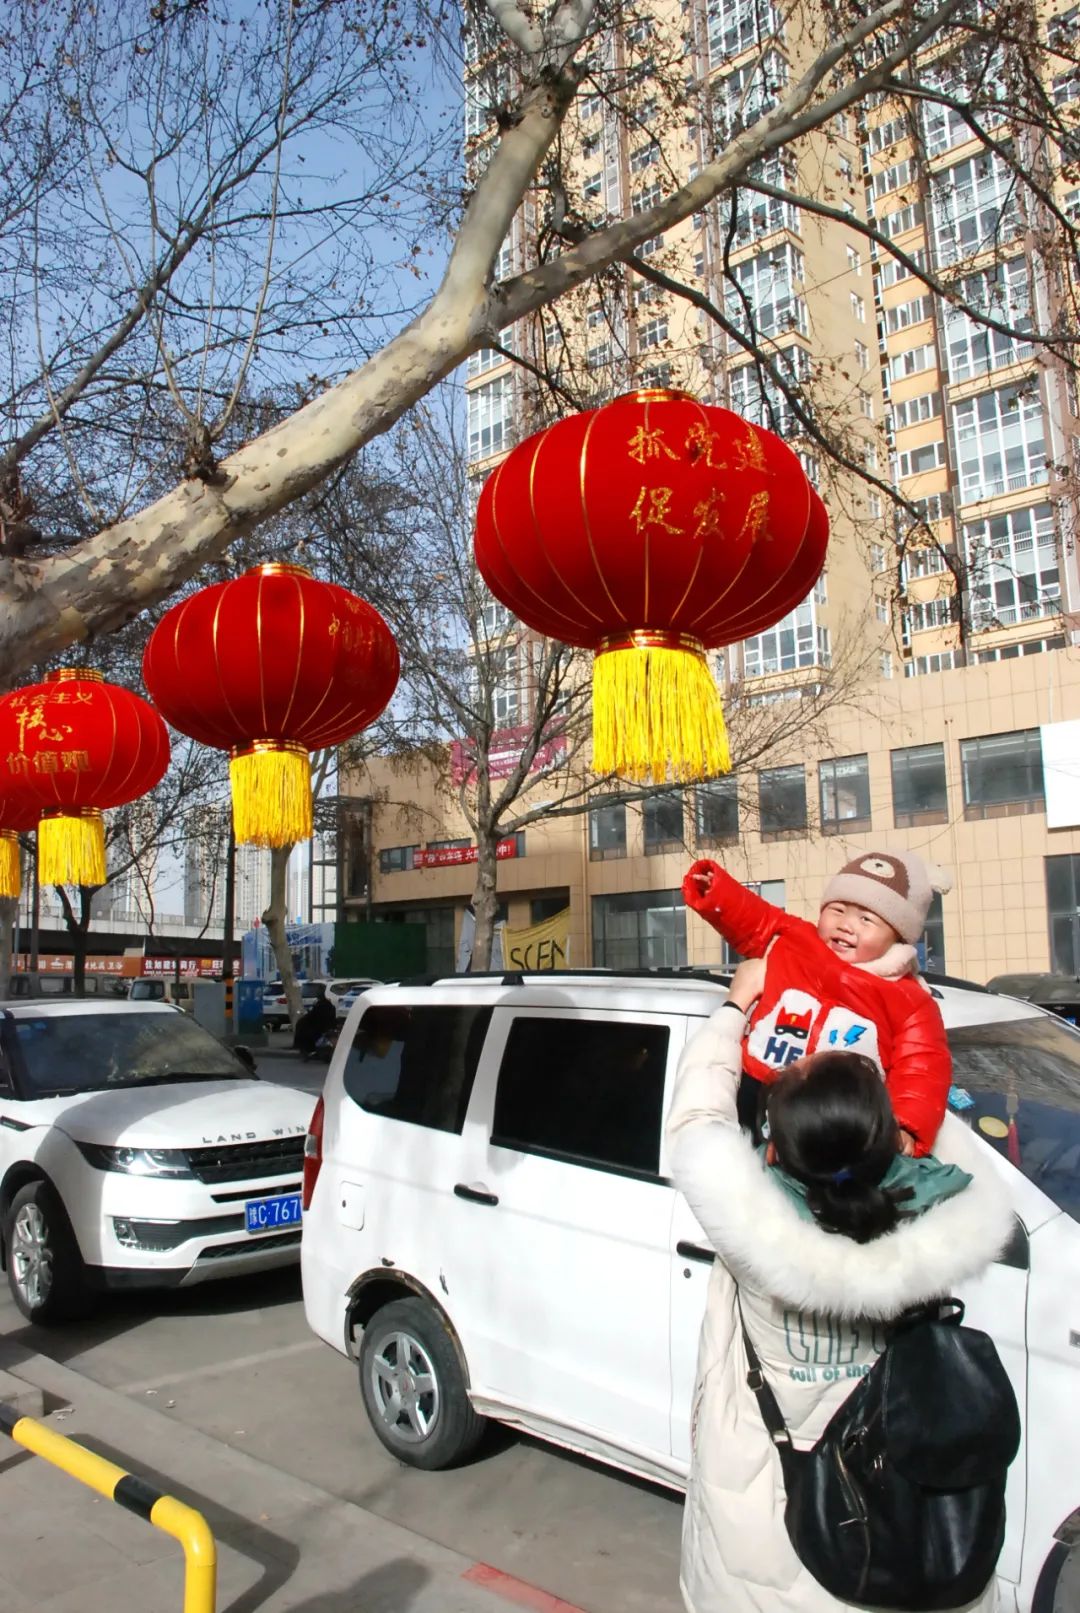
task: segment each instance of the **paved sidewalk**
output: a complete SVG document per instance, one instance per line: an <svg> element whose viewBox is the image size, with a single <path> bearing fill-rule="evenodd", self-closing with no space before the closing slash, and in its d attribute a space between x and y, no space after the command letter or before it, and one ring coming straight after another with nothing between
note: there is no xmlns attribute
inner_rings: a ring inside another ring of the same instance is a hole
<svg viewBox="0 0 1080 1613"><path fill-rule="evenodd" d="M0 1342L0 1365L27 1387L23 1413L33 1414L35 1390L44 1394L44 1422L204 1513L218 1545L218 1613L495 1613L511 1604L541 1613L580 1613L568 1604L491 1570L244 1454L40 1355L11 1360ZM183 1599L183 1553L177 1542L0 1435L0 1607L11 1613L180 1613ZM304 1407L299 1404L280 1408L304 1439Z"/></svg>

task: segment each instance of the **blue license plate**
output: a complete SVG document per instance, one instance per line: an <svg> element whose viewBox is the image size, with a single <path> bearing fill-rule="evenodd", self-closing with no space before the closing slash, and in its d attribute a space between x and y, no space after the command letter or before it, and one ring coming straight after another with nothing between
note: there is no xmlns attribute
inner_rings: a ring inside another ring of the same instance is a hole
<svg viewBox="0 0 1080 1613"><path fill-rule="evenodd" d="M291 1193L257 1200L247 1201L245 1205L246 1229L249 1234L259 1233L279 1228L298 1226L301 1220L301 1197L299 1193Z"/></svg>

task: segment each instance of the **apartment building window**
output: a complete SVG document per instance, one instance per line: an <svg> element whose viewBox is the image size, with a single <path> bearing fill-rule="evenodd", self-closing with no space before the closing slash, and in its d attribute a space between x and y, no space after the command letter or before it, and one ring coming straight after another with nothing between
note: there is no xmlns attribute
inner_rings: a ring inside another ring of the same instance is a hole
<svg viewBox="0 0 1080 1613"><path fill-rule="evenodd" d="M954 604L951 596L944 596L924 601L912 602L903 609L903 625L905 636L909 637L911 633L942 628L950 625L954 619Z"/></svg>
<svg viewBox="0 0 1080 1613"><path fill-rule="evenodd" d="M869 129L868 142L870 153L876 154L888 149L907 137L909 132L906 122L902 119L894 119Z"/></svg>
<svg viewBox="0 0 1080 1613"><path fill-rule="evenodd" d="M512 620L511 614L505 605L489 596L480 607L477 619L477 633L479 637L490 639L497 637L507 630Z"/></svg>
<svg viewBox="0 0 1080 1613"><path fill-rule="evenodd" d="M611 860L625 857L627 846L626 821L626 808L624 802L613 802L594 806L589 813L590 860Z"/></svg>
<svg viewBox="0 0 1080 1613"><path fill-rule="evenodd" d="M469 458L473 461L485 459L503 451L508 446L512 409L512 392L510 376L500 376L467 392Z"/></svg>
<svg viewBox="0 0 1080 1613"><path fill-rule="evenodd" d="M925 676L955 669L956 663L956 654L953 650L914 657L906 661L904 667L905 677Z"/></svg>
<svg viewBox="0 0 1080 1613"><path fill-rule="evenodd" d="M879 668L880 676L885 679L891 679L893 675L893 658L891 652L886 651L880 653L879 660Z"/></svg>
<svg viewBox="0 0 1080 1613"><path fill-rule="evenodd" d="M880 494L875 491L870 491L866 493L866 500L867 512L870 517L874 519L880 519L882 515L882 502Z"/></svg>
<svg viewBox="0 0 1080 1613"><path fill-rule="evenodd" d="M765 770L759 774L759 799L760 831L763 837L805 832L807 825L807 805L805 771L801 764Z"/></svg>
<svg viewBox="0 0 1080 1613"><path fill-rule="evenodd" d="M878 271L879 289L884 290L911 277L913 272L906 263L890 257L879 264ZM913 247L905 253L916 268L925 268L927 263L927 254L925 248Z"/></svg>
<svg viewBox="0 0 1080 1613"><path fill-rule="evenodd" d="M883 545L873 543L870 547L871 570L875 574L881 574L886 568L886 551Z"/></svg>
<svg viewBox="0 0 1080 1613"><path fill-rule="evenodd" d="M891 609L889 600L880 596L874 596L874 609L875 619L886 626L891 620Z"/></svg>
<svg viewBox="0 0 1080 1613"><path fill-rule="evenodd" d="M523 705L521 681L522 667L518 644L510 644L488 652L489 660L487 671L491 682L492 717L497 728L512 726L520 721Z"/></svg>
<svg viewBox="0 0 1080 1613"><path fill-rule="evenodd" d="M939 68L929 63L921 72L923 85L930 91L939 90L957 103L970 103L977 95L979 99L978 123L986 130L1002 123L1004 113L994 111L986 105L986 87L1005 79L1004 60L1000 54L988 58L981 42L956 56L950 51L947 65ZM927 156L931 158L975 138L974 132L960 111L928 99L919 102L919 118Z"/></svg>
<svg viewBox="0 0 1080 1613"><path fill-rule="evenodd" d="M946 464L944 439L899 453L896 458L897 470L901 478L917 476L942 467Z"/></svg>
<svg viewBox="0 0 1080 1613"><path fill-rule="evenodd" d="M739 828L737 779L731 776L699 785L695 791L695 819L696 841L698 845L730 844L738 839Z"/></svg>
<svg viewBox="0 0 1080 1613"><path fill-rule="evenodd" d="M687 961L685 904L680 889L612 894L592 897L593 966L602 968L621 969L686 967Z"/></svg>
<svg viewBox="0 0 1080 1613"><path fill-rule="evenodd" d="M669 793L649 797L644 801L642 809L645 853L652 855L682 850L685 846L683 823L683 798L681 793Z"/></svg>
<svg viewBox="0 0 1080 1613"><path fill-rule="evenodd" d="M952 501L949 493L945 491L926 496L913 501L923 521L930 525L950 517L952 513Z"/></svg>
<svg viewBox="0 0 1080 1613"><path fill-rule="evenodd" d="M648 239L643 243L639 249L639 253L642 258L648 258L662 250L664 243L664 234L659 234Z"/></svg>
<svg viewBox="0 0 1080 1613"><path fill-rule="evenodd" d="M921 394L898 403L891 404L891 410L893 426L897 430L906 428L940 416L942 412L942 401L940 392L934 391Z"/></svg>
<svg viewBox="0 0 1080 1613"><path fill-rule="evenodd" d="M924 344L892 356L889 360L889 377L894 383L906 377L935 367L937 360L934 344Z"/></svg>
<svg viewBox="0 0 1080 1613"><path fill-rule="evenodd" d="M636 175L659 163L661 154L659 145L654 141L650 142L631 151L628 161L629 173Z"/></svg>
<svg viewBox="0 0 1080 1613"><path fill-rule="evenodd" d="M947 968L946 959L942 898L940 892L934 892L929 907L923 935L919 944L920 958L920 966L923 970L943 973Z"/></svg>
<svg viewBox="0 0 1080 1613"><path fill-rule="evenodd" d="M879 232L890 240L915 228L923 223L924 211L922 203L912 203L880 217L877 222Z"/></svg>
<svg viewBox="0 0 1080 1613"><path fill-rule="evenodd" d="M979 663L1020 658L1035 654L1061 650L1066 647L1065 635L1056 635L1048 638L1030 639L1009 645L1001 645L988 649L977 651L974 656L975 662Z"/></svg>
<svg viewBox="0 0 1080 1613"><path fill-rule="evenodd" d="M953 405L953 423L962 502L979 500L1008 491L1020 490L1047 481L1043 411L1037 381L1025 385L994 389Z"/></svg>
<svg viewBox="0 0 1080 1613"><path fill-rule="evenodd" d="M729 268L727 272L734 284L725 291L725 312L732 322L747 333L752 327L762 336L775 336L787 331L796 330L805 335L808 329L806 304L793 288L804 279L804 262L802 253L790 245L786 244L771 251L761 253Z"/></svg>
<svg viewBox="0 0 1080 1613"><path fill-rule="evenodd" d="M763 425L783 436L794 435L797 429L797 421L788 398L767 378L763 379L756 364L747 364L730 371L728 377L730 409L756 424ZM773 361L785 374L785 378L793 383L806 380L809 370L809 356L801 346L795 345L773 353Z"/></svg>
<svg viewBox="0 0 1080 1613"><path fill-rule="evenodd" d="M583 96L579 105L580 115L583 120L590 121L599 115L602 105L602 99L599 94L594 93Z"/></svg>
<svg viewBox="0 0 1080 1613"><path fill-rule="evenodd" d="M828 629L818 625L816 607L812 596L771 628L744 641L743 650L744 673L748 677L755 677L820 665L828 665L830 658Z"/></svg>
<svg viewBox="0 0 1080 1613"><path fill-rule="evenodd" d="M1056 973L1075 977L1080 975L1080 854L1064 854L1045 857L1045 878L1050 940L1050 968Z"/></svg>
<svg viewBox="0 0 1080 1613"><path fill-rule="evenodd" d="M658 181L633 193L631 197L631 204L632 212L636 214L646 211L658 204L662 198L662 187Z"/></svg>
<svg viewBox="0 0 1080 1613"><path fill-rule="evenodd" d="M865 303L863 298L852 291L850 295L851 310L854 317L861 322L865 322Z"/></svg>
<svg viewBox="0 0 1080 1613"><path fill-rule="evenodd" d="M710 65L717 66L755 45L759 45L779 30L779 19L769 0L710 0L707 16L708 26L708 46Z"/></svg>
<svg viewBox="0 0 1080 1613"><path fill-rule="evenodd" d="M862 272L862 262L860 253L849 244L846 248L847 263L849 271L856 276L861 276Z"/></svg>
<svg viewBox="0 0 1080 1613"><path fill-rule="evenodd" d="M780 91L786 86L788 73L787 62L774 50L769 50L759 60L751 62L726 75L716 83L714 103L717 139L728 139L739 130L750 126L775 106Z"/></svg>
<svg viewBox="0 0 1080 1613"><path fill-rule="evenodd" d="M896 749L890 753L894 827L901 828L948 823L948 809L946 765L943 744L934 743Z"/></svg>
<svg viewBox="0 0 1080 1613"><path fill-rule="evenodd" d="M855 832L871 828L871 804L868 754L862 754L820 762L819 770L821 825L824 833Z"/></svg>
<svg viewBox="0 0 1080 1613"><path fill-rule="evenodd" d="M790 203L775 197L760 195L747 188L740 187L735 196L736 213L735 242L738 247L785 229L796 235L801 232L801 220L799 209ZM752 164L747 174L748 182L758 181L786 191L793 183L794 173L788 160L777 155Z"/></svg>
<svg viewBox="0 0 1080 1613"><path fill-rule="evenodd" d="M903 563L904 582L923 577L943 573L947 568L945 558L940 547L936 543L922 547L907 549Z"/></svg>
<svg viewBox="0 0 1080 1613"><path fill-rule="evenodd" d="M1060 612L1061 606L1059 559L1052 507L1045 503L964 525L963 534L971 591L973 627L978 628L1011 625Z"/></svg>
<svg viewBox="0 0 1080 1613"><path fill-rule="evenodd" d="M409 845L380 849L379 854L379 869L381 874L387 874L400 871L411 871L414 867L414 855L421 848L417 845Z"/></svg>
<svg viewBox="0 0 1080 1613"><path fill-rule="evenodd" d="M861 371L865 373L869 368L870 358L868 346L860 340L856 339L854 345L855 357Z"/></svg>
<svg viewBox="0 0 1080 1613"><path fill-rule="evenodd" d="M983 374L991 369L1017 363L1030 357L1033 350L1030 343L979 324L960 308L947 304L944 309L945 333L949 380L959 381ZM976 308L1021 332L1032 331L1030 281L1026 257L1019 256L993 268L965 277L961 283L960 293L968 307Z"/></svg>
<svg viewBox="0 0 1080 1613"><path fill-rule="evenodd" d="M837 169L839 177L843 180L849 182L853 180L854 176L854 172L853 165L850 159L845 156L840 156L837 161Z"/></svg>
<svg viewBox="0 0 1080 1613"><path fill-rule="evenodd" d="M940 265L947 265L997 245L1015 235L1023 224L1017 195L1019 179L1006 162L994 152L983 151L978 155L933 175L931 179L931 206L935 260Z"/></svg>
<svg viewBox="0 0 1080 1613"><path fill-rule="evenodd" d="M931 318L933 309L932 298L928 295L913 298L907 302L895 305L885 310L885 326L888 334L894 334Z"/></svg>
<svg viewBox="0 0 1080 1613"><path fill-rule="evenodd" d="M869 393L860 389L859 396L860 412L866 418L873 419L874 415L873 399Z"/></svg>
<svg viewBox="0 0 1080 1613"><path fill-rule="evenodd" d="M1040 811L1045 805L1040 732L1037 728L962 740L960 746L965 818L978 819Z"/></svg>
<svg viewBox="0 0 1080 1613"><path fill-rule="evenodd" d="M875 173L872 182L873 197L878 198L909 183L915 177L915 164L910 158L903 160Z"/></svg>
<svg viewBox="0 0 1080 1613"><path fill-rule="evenodd" d="M663 317L655 317L644 322L639 326L638 337L639 348L643 350L662 345L668 338L668 320Z"/></svg>

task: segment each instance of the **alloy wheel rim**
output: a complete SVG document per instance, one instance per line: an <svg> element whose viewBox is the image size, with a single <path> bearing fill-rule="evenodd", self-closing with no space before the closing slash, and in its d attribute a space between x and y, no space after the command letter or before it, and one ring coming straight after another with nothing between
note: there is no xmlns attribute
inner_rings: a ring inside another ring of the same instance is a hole
<svg viewBox="0 0 1080 1613"><path fill-rule="evenodd" d="M373 1354L370 1367L370 1385L378 1413L384 1426L396 1441L412 1445L419 1444L431 1437L439 1416L441 1400L438 1379L431 1359L424 1347L413 1335L399 1330L387 1335Z"/></svg>
<svg viewBox="0 0 1080 1613"><path fill-rule="evenodd" d="M13 1274L18 1291L30 1308L37 1308L47 1300L53 1281L53 1254L49 1239L49 1228L45 1217L36 1204L25 1204L20 1208L13 1225L11 1257Z"/></svg>

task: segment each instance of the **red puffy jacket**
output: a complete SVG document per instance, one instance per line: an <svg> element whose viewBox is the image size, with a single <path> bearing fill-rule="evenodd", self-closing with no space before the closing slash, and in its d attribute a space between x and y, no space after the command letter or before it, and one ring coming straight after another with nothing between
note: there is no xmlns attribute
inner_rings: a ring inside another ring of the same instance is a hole
<svg viewBox="0 0 1080 1613"><path fill-rule="evenodd" d="M710 923L742 956L761 957L769 949L764 992L751 1013L744 1045L744 1071L765 1083L771 1082L796 1058L829 1047L857 1051L871 1057L883 1071L898 1125L915 1137L917 1155L929 1153L944 1115L953 1071L940 1010L931 994L913 974L887 979L840 959L818 936L813 925L766 902L709 860L696 862L682 884L686 903ZM703 896L692 876L705 870L712 873L712 887Z"/></svg>

